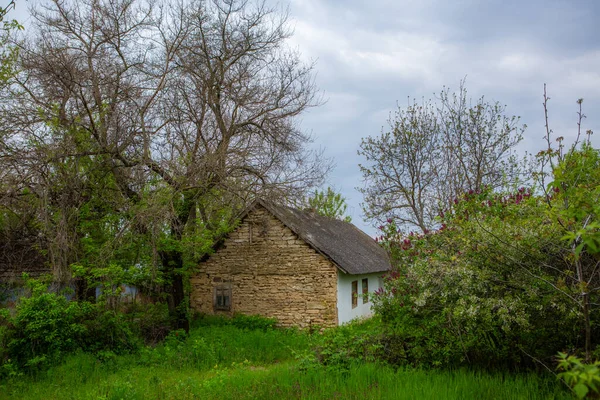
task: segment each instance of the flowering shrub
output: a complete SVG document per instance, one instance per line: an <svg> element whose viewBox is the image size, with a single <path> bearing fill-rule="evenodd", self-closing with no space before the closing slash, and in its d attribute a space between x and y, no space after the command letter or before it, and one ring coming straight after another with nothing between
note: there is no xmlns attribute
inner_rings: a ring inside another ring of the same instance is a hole
<svg viewBox="0 0 600 400"><path fill-rule="evenodd" d="M402 236L392 221L381 228L382 234L378 239L390 252L395 269L384 278L384 290L375 294L374 307L388 328L388 334L401 342L408 361L416 364L443 365L467 363L488 366L511 366L530 365L534 359L550 362L557 351L581 344L581 310L568 302L568 296L573 296L574 284L569 278L569 254L560 225L548 211L548 198L534 195L531 189L521 188L512 193L499 194L486 189L471 191L454 200L452 208L440 213L438 230ZM550 202L561 201L554 191Z"/></svg>

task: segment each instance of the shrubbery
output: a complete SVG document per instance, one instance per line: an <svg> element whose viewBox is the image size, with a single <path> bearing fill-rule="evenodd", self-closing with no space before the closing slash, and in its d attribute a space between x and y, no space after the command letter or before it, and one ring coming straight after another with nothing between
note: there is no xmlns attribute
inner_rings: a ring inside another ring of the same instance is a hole
<svg viewBox="0 0 600 400"><path fill-rule="evenodd" d="M135 305L124 306L124 310L113 310L102 302L70 301L62 294L49 292L46 285L36 280L26 280L31 295L20 298L16 308L13 313L4 308L0 314L0 359L2 366L0 376L13 374L19 371L34 371L60 361L68 354L81 350L98 354L119 354L137 351L144 342L155 342L164 338L170 329L166 305L147 305L142 308Z"/></svg>
<svg viewBox="0 0 600 400"><path fill-rule="evenodd" d="M227 355L232 335L237 337L236 346L250 345L257 360L281 357L280 352L270 350L271 340L286 341L286 332L276 330L276 319L252 315L248 316L239 314L231 318L199 315L193 323L197 332L189 335L183 330L172 331L167 304L122 304L119 309L107 305L102 297L98 303L82 301L70 301L62 294L49 292L46 285L36 280L26 279L30 294L19 299L16 309L12 313L7 309L0 310L0 377L38 371L61 362L66 355L81 351L94 354L100 361L108 362L120 354L136 353L141 364L170 363L173 367L182 366L207 367L231 358L237 359L235 355ZM288 339L292 342L305 335L290 335ZM145 348L144 343L158 346ZM248 331L243 336L239 331Z"/></svg>
<svg viewBox="0 0 600 400"><path fill-rule="evenodd" d="M598 337L598 327L589 321L598 321L599 312L596 306L600 281L596 273L598 250L598 196L600 185L599 152L585 143L581 149L564 156L554 167L551 184L544 188L546 195L537 195L522 187L513 193L501 194L485 189L470 192L455 200L452 208L440 214L438 230L424 234L401 235L392 221L382 228L383 234L380 239L389 250L395 265L394 271L384 278L385 288L374 297L374 305L386 328L386 335L394 342L399 361L417 365L449 365L468 364L489 367L511 367L530 366L539 362L550 364L558 351L588 350L593 343L586 344L586 337Z"/></svg>
<svg viewBox="0 0 600 400"><path fill-rule="evenodd" d="M208 326L223 326L230 325L242 329L267 331L275 328L277 324L277 319L264 317L259 315L248 315L237 313L231 318L221 316L200 314L195 317L193 321L193 327Z"/></svg>
<svg viewBox="0 0 600 400"><path fill-rule="evenodd" d="M309 367L308 360L315 364L321 364L330 369L339 370L348 370L352 365L357 363L372 362L379 360L385 359L388 353L389 349L385 347L383 334L380 321L376 318L367 321L355 320L348 324L331 329L325 330L321 336L317 338L314 353L314 357L311 355L304 355L300 358L305 367Z"/></svg>
<svg viewBox="0 0 600 400"><path fill-rule="evenodd" d="M600 361L588 364L585 363L580 359L574 356L570 356L564 353L559 353L558 358L558 370L561 371L557 376L565 382L573 391L577 398L582 399L589 395L597 398L600 394Z"/></svg>
<svg viewBox="0 0 600 400"><path fill-rule="evenodd" d="M3 314L2 322L3 328L3 341L6 345L3 361L7 364L19 367L35 368L60 359L64 354L72 352L80 347L87 333L84 321L92 318L93 308L89 303L70 302L63 296L47 292L45 285L35 281L28 281L32 296L22 298L17 307L15 315L11 316L7 309Z"/></svg>

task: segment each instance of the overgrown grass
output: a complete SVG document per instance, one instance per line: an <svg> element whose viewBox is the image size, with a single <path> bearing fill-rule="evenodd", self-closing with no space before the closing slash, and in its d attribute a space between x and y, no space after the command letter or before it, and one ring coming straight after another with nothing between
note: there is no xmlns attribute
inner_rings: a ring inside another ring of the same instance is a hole
<svg viewBox="0 0 600 400"><path fill-rule="evenodd" d="M263 365L282 362L293 358L296 352L305 351L309 349L313 340L309 335L290 330L256 330L242 329L229 325L222 326L204 326L194 329L186 339L181 332L172 332L162 344L154 348L144 348L136 355L137 363L144 366L160 366L181 369L194 369L200 371L220 366L235 363L249 362L253 365Z"/></svg>
<svg viewBox="0 0 600 400"><path fill-rule="evenodd" d="M451 371L408 369L397 370L385 365L354 361L348 364L333 363L328 365L304 361L313 348L327 349L332 347L331 333L321 336L290 330L273 329L267 324L256 329L243 328L254 324L242 321L203 320L196 324L188 338L181 332L172 332L162 344L154 348L145 348L138 354L120 355L104 352L96 354L78 353L67 358L64 362L34 376L13 377L0 383L0 397L8 399L257 399L265 398L282 399L522 399L569 399L571 395L554 380L533 374L489 374L463 370ZM339 331L345 336L351 327Z"/></svg>
<svg viewBox="0 0 600 400"><path fill-rule="evenodd" d="M4 384L0 389L7 399L203 399L258 399L262 398L287 399L529 399L571 399L570 395L554 382L532 374L524 375L483 374L464 370L454 371L427 371L411 369L394 371L392 368L371 363L353 366L346 372L337 372L324 368L316 368L301 372L292 362L267 366L255 366L247 362L200 371L194 368L174 369L163 366L140 366L130 361L127 367L114 370L108 365L99 363L91 356L82 354L71 358L62 366L51 369L44 378L35 380L25 379Z"/></svg>

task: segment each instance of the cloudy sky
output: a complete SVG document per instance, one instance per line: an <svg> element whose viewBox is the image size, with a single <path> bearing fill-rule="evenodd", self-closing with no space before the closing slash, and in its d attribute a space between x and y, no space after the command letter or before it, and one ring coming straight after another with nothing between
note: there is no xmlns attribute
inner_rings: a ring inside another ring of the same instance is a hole
<svg viewBox="0 0 600 400"><path fill-rule="evenodd" d="M542 104L543 84L548 84L550 120L556 136L573 137L576 132L576 100L584 97L585 128L597 132L594 143L600 145L600 31L598 27L600 16L600 0L419 0L415 1L395 0L290 0L279 5L288 6L295 33L290 43L300 51L307 62L316 61L317 83L327 102L305 114L300 122L303 129L314 134L315 146L323 148L337 166L327 182L344 195L349 203L349 214L359 227L374 235L375 229L362 220L361 195L355 188L362 185L358 164L362 161L357 152L361 138L380 134L391 111L407 102L407 98L431 98L445 86L456 88L465 76L469 93L474 99L482 96L506 105L508 115L518 115L528 127L520 151L538 152L543 146L544 125ZM18 1L15 17L22 21L26 20L28 2Z"/></svg>
<svg viewBox="0 0 600 400"><path fill-rule="evenodd" d="M351 217L358 226L372 234L376 231L362 220L361 195L355 188L363 185L358 165L363 160L356 154L362 137L380 134L386 126L390 111L407 103L407 98L431 98L445 86L456 89L464 76L469 94L474 98L482 96L506 105L508 115L518 115L528 127L520 151L536 152L543 148L544 125L542 104L543 84L547 84L550 99L549 107L551 127L557 136L572 137L576 134L576 99L584 98L585 127L598 133L593 142L600 144L600 33L598 26L600 15L600 1L515 0L421 0L417 1L383 0L362 1L354 0L291 0L290 11L295 27L293 42L307 60L317 60L317 82L328 102L304 116L302 126L313 133L316 141L337 164L329 182L347 198Z"/></svg>

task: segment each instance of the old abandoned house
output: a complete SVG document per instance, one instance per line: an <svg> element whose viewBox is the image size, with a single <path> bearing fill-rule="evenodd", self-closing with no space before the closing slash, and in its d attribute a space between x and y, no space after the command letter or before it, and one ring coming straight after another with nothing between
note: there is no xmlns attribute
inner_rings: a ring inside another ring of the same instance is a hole
<svg viewBox="0 0 600 400"><path fill-rule="evenodd" d="M192 308L199 312L209 314L231 314L235 313L254 314L277 318L281 326L297 326L302 328L316 325L324 327L334 326L371 313L371 301L369 295L382 286L381 275L391 267L387 252L369 236L350 223L318 215L314 213L276 205L258 199L243 213L240 225L214 248L215 252L200 263L198 272L191 278L191 291L190 300Z"/></svg>

